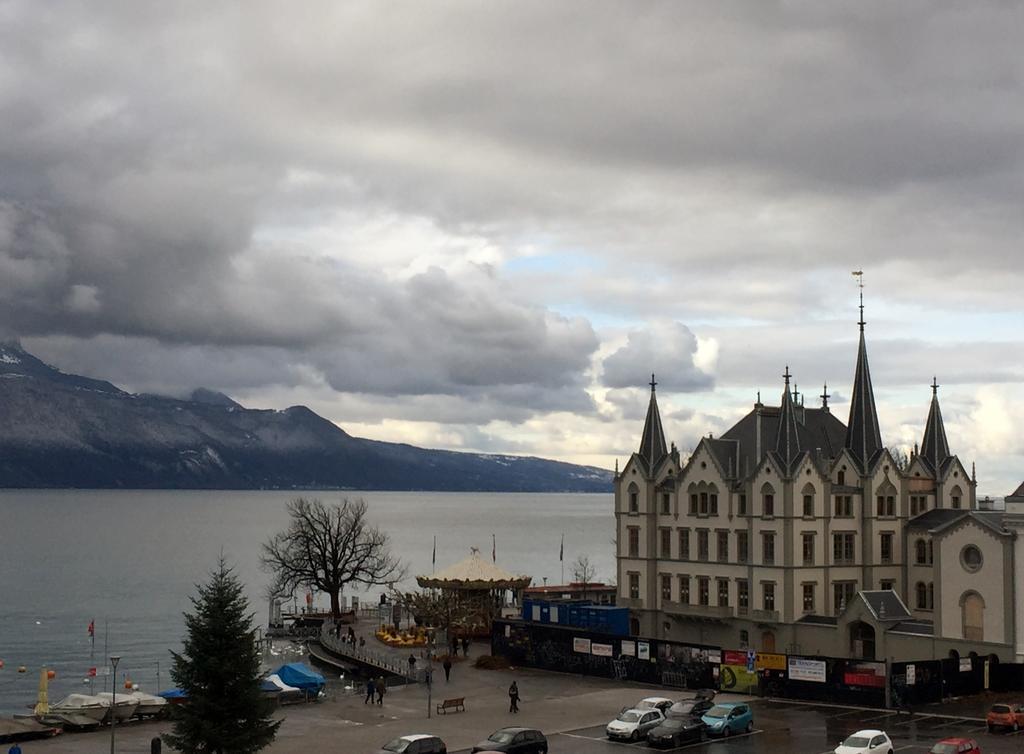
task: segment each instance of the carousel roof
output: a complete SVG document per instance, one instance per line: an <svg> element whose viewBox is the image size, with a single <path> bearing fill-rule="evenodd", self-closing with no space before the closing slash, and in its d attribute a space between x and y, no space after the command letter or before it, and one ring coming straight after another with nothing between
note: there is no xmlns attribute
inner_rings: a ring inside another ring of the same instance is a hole
<svg viewBox="0 0 1024 754"><path fill-rule="evenodd" d="M469 557L430 576L417 576L417 582L421 587L434 588L465 589L469 590L510 588L515 589L524 588L530 584L531 577L523 575L515 575L480 557L479 548L471 548L471 553Z"/></svg>

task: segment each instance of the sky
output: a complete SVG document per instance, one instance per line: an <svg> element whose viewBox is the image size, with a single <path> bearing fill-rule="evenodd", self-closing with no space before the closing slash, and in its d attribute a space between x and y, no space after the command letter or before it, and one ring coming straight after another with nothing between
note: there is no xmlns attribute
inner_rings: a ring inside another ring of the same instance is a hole
<svg viewBox="0 0 1024 754"><path fill-rule="evenodd" d="M761 398L777 404L787 364L810 406L828 383L833 411L845 419L856 354L858 289L850 271L863 270L868 348L884 443L908 450L921 438L935 375L951 447L967 464L977 461L980 494L1005 495L1024 479L1024 210L1024 56L1020 55L1024 5L1007 2L527 2L47 2L0 0L0 332L62 369L109 380L129 390L182 396L199 386L220 390L251 408L305 404L354 435L459 450L537 455L612 468L637 448L653 371L668 439L687 452L706 433L721 433Z"/></svg>

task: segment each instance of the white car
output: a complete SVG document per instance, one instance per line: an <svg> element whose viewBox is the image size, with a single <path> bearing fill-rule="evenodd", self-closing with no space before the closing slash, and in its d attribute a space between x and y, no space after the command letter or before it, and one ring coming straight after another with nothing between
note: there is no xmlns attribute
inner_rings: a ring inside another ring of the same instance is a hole
<svg viewBox="0 0 1024 754"><path fill-rule="evenodd" d="M649 697L643 699L632 708L635 709L643 710L654 709L658 709L664 713L671 707L674 702L670 699L662 697Z"/></svg>
<svg viewBox="0 0 1024 754"><path fill-rule="evenodd" d="M893 745L891 740L885 732L878 730L862 730L853 734L846 739L834 750L835 754L893 754Z"/></svg>
<svg viewBox="0 0 1024 754"><path fill-rule="evenodd" d="M625 710L606 726L606 734L609 739L616 739L632 741L637 741L646 737L648 732L662 723L665 718L663 713L657 709L634 709Z"/></svg>

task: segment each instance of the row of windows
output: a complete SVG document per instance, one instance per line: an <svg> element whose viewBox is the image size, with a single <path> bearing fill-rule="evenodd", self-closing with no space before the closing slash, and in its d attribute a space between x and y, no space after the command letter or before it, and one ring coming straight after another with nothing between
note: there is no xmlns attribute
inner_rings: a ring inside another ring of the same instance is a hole
<svg viewBox="0 0 1024 754"><path fill-rule="evenodd" d="M852 532L838 532L833 534L833 564L856 564L856 534ZM894 555L894 532L882 532L879 536L879 561L884 564L892 563ZM816 565L815 533L803 532L801 540L802 565ZM750 563L749 533L739 530L736 534L736 563ZM775 533L762 532L762 565L775 565ZM696 559L703 562L711 561L709 530L697 530ZM729 531L716 531L716 562L729 563ZM672 529L662 527L659 531L659 558L667 560L672 559L671 549ZM690 529L678 529L678 560L691 560ZM628 527L628 557L639 557L639 527ZM917 540L918 563L922 556L924 540ZM931 542L927 547L928 562L931 563Z"/></svg>

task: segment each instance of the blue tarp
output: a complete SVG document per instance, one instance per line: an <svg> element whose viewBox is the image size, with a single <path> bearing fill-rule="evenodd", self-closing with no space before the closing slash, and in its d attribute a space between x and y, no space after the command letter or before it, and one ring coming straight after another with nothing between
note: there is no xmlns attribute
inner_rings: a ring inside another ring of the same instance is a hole
<svg viewBox="0 0 1024 754"><path fill-rule="evenodd" d="M285 684L307 691L319 692L324 688L325 684L324 676L314 671L303 663L290 663L280 667L275 672Z"/></svg>
<svg viewBox="0 0 1024 754"><path fill-rule="evenodd" d="M183 699L187 698L187 694L180 688L175 688L158 693L159 696L169 700L176 699Z"/></svg>

